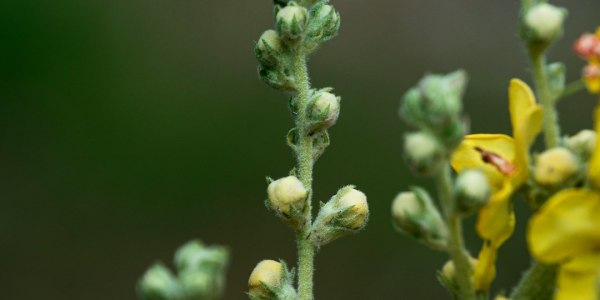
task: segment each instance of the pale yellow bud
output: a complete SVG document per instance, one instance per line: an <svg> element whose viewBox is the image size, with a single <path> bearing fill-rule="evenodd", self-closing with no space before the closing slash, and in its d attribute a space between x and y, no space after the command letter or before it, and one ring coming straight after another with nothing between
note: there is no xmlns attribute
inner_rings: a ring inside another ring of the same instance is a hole
<svg viewBox="0 0 600 300"><path fill-rule="evenodd" d="M278 210L282 213L287 214L290 212L290 208L294 207L298 209L302 208L307 197L307 191L301 181L294 176L289 176L277 180L270 183L267 190L270 204L273 208Z"/></svg>
<svg viewBox="0 0 600 300"><path fill-rule="evenodd" d="M249 294L256 297L264 297L266 298L270 296L270 291L263 285L265 284L272 287L279 287L281 284L281 280L283 273L283 265L279 262L272 260L263 260L256 265L249 278L248 283L249 290Z"/></svg>
<svg viewBox="0 0 600 300"><path fill-rule="evenodd" d="M574 155L568 150L565 148L559 147L557 148L549 149L539 155L537 158L534 174L535 180L540 184L549 186L553 186L562 183L576 173L577 169L577 161Z"/></svg>
<svg viewBox="0 0 600 300"><path fill-rule="evenodd" d="M259 39L258 44L257 46L259 50L263 52L267 50L267 46L273 50L277 52L281 52L283 48L282 49L282 45L280 37L277 31L270 29L263 32L263 33Z"/></svg>
<svg viewBox="0 0 600 300"><path fill-rule="evenodd" d="M368 217L369 213L368 205L366 195L360 191L359 191L354 188L350 189L340 197L336 205L341 208L351 207L347 213L348 218L344 225L351 229L356 229L360 228L364 226Z"/></svg>
<svg viewBox="0 0 600 300"><path fill-rule="evenodd" d="M339 98L333 94L328 92L324 92L317 94L317 97L312 100L309 104L309 115L311 119L318 122L316 127L320 129L325 129L330 127L335 124L338 118L340 110Z"/></svg>
<svg viewBox="0 0 600 300"><path fill-rule="evenodd" d="M565 145L577 153L581 153L587 157L593 153L596 144L597 136L596 132L592 130L585 129L572 136L568 138Z"/></svg>
<svg viewBox="0 0 600 300"><path fill-rule="evenodd" d="M566 15L565 10L547 3L541 3L531 8L527 13L525 17L525 24L530 28L531 28L538 38L547 41L551 41L560 35L562 31L563 22Z"/></svg>
<svg viewBox="0 0 600 300"><path fill-rule="evenodd" d="M443 276L450 280L453 280L455 276L456 271L454 263L451 259L444 264L444 265L442 269ZM472 257L469 257L469 262L471 269L475 268L478 262L478 260Z"/></svg>
<svg viewBox="0 0 600 300"><path fill-rule="evenodd" d="M469 213L478 209L488 203L491 193L491 189L487 177L480 171L467 169L462 171L461 171L456 180L455 186L456 210L462 213Z"/></svg>
<svg viewBox="0 0 600 300"><path fill-rule="evenodd" d="M304 7L296 6L286 6L279 11L276 16L276 21L280 34L286 38L290 38L294 39L298 37L303 31L306 25L307 19L307 11Z"/></svg>
<svg viewBox="0 0 600 300"><path fill-rule="evenodd" d="M397 195L392 204L392 215L399 227L405 227L411 225L412 222L408 221L408 217L417 215L422 213L422 209L418 199L413 192L402 192Z"/></svg>
<svg viewBox="0 0 600 300"><path fill-rule="evenodd" d="M406 156L410 164L417 172L425 174L434 174L438 171L440 166L444 161L443 157L444 153L444 147L440 143L436 137L429 133L425 132L416 132L405 135L405 141L404 148Z"/></svg>
<svg viewBox="0 0 600 300"><path fill-rule="evenodd" d="M324 18L328 16L334 9L333 8L331 5L323 5L319 10L317 16L319 18ZM336 14L334 10L333 16L332 14L332 20L333 22L337 22L338 18L337 12Z"/></svg>

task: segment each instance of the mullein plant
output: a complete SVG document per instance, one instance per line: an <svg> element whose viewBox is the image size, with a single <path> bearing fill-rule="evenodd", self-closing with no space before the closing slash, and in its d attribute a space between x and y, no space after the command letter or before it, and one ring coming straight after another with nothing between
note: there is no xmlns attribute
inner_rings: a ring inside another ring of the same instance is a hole
<svg viewBox="0 0 600 300"><path fill-rule="evenodd" d="M461 111L461 98L467 79L463 71L442 75L427 75L403 96L399 115L416 130L405 135L405 157L415 173L435 178L439 201L437 205L423 188L415 187L398 195L392 203L392 215L396 229L435 249L446 251L451 259L438 271L438 278L454 299L507 299L520 300L531 299L586 300L599 299L600 263L600 144L595 141L600 127L600 105L595 112L595 130L583 130L572 136L561 135L556 106L558 101L585 88L592 94L600 96L600 27L595 34L585 33L574 44L574 51L587 61L581 80L565 85L565 66L561 63L548 63L546 54L551 45L561 36L567 11L541 0L521 0L519 35L530 58L535 93L523 80L511 79L508 89L508 106L513 135L495 134L467 134L467 122ZM513 233L516 221L512 200L520 194L529 204L534 215L528 221L527 240L533 263L509 294L490 295L490 288L496 275L496 261L502 246ZM471 214L477 214L476 231L482 240L482 247L474 258L464 246L461 221ZM545 148L537 153L529 150L537 136L544 134Z"/></svg>
<svg viewBox="0 0 600 300"><path fill-rule="evenodd" d="M213 300L220 299L223 292L225 281L225 272L227 265L229 255L227 249L221 246L207 246L198 240L194 240L185 244L178 249L174 257L174 264L178 274L173 274L165 265L159 262L150 267L139 281L137 285L137 293L139 298L143 300Z"/></svg>
<svg viewBox="0 0 600 300"><path fill-rule="evenodd" d="M307 57L316 50L325 42L337 35L340 24L340 15L328 1L300 0L296 1L274 0L275 29L266 30L255 43L255 53L259 63L258 72L260 79L272 87L290 94L288 105L295 126L287 133L287 143L291 148L296 158L296 164L287 176L274 180L267 178L268 183L266 207L285 223L293 229L296 235L298 252L297 275L297 285L295 285L295 270L289 268L284 261L264 260L258 263L250 275L248 282L248 294L251 299L261 300L274 299L294 299L309 300L313 298L314 253L322 246L342 236L357 232L364 228L367 222L369 212L365 194L350 186L343 187L326 203L321 202L318 214L313 218L312 198L313 166L329 144L330 140L327 130L336 123L340 110L340 97L335 95L332 88L311 89L307 68Z"/></svg>

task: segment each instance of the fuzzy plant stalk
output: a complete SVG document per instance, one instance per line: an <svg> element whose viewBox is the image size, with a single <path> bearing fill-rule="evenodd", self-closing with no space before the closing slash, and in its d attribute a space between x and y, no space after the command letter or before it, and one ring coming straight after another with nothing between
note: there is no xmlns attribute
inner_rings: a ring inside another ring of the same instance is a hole
<svg viewBox="0 0 600 300"><path fill-rule="evenodd" d="M290 97L288 104L295 126L288 132L287 143L292 149L297 162L287 177L275 180L268 178L268 184L266 206L295 231L298 251L297 276L297 288L293 286L294 280L294 269L288 269L284 261L266 263L260 262L253 271L249 281L249 296L253 299L294 299L309 300L314 298L313 292L314 260L315 254L319 247L340 237L364 229L368 216L368 208L365 195L350 185L340 189L327 203L322 203L316 218L313 218L313 166L329 144L329 136L328 129L336 123L340 110L340 97L335 95L332 88L315 89L311 87L307 65L307 57L324 43L337 35L340 24L340 15L327 0L316 1L306 0L295 1L278 0L274 2L275 28L265 31L256 43L255 52L259 63L258 72L261 79L271 87L288 93Z"/></svg>
<svg viewBox="0 0 600 300"><path fill-rule="evenodd" d="M415 173L433 178L437 185L440 210L436 206L427 192L423 188L413 187L411 191L399 193L392 205L392 212L396 229L435 249L446 251L450 258L446 274L440 274L440 280L456 299L474 300L479 297L474 287L472 279L473 270L470 256L465 248L461 222L470 212L484 204L489 191L487 183L476 170L466 174L460 174L455 181L448 162L453 151L461 141L467 129L465 119L462 113L462 96L466 87L467 74L460 70L446 75L427 75L403 96L400 112L401 117L416 130L405 135L405 158ZM473 190L472 186L477 186L481 190Z"/></svg>

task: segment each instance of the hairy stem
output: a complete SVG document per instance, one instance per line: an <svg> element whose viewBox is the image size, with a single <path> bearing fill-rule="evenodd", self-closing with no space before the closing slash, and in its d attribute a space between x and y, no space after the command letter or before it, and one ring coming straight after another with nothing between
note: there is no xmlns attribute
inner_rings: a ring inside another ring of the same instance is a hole
<svg viewBox="0 0 600 300"><path fill-rule="evenodd" d="M519 283L512 292L510 299L515 300L548 300L552 299L554 293L556 276L557 270L557 266L553 265L547 265L536 262L533 262L529 270L524 273Z"/></svg>
<svg viewBox="0 0 600 300"><path fill-rule="evenodd" d="M436 181L441 202L450 235L448 250L455 267L455 279L460 291L459 300L475 300L475 293L471 279L472 271L469 261L467 252L464 245L464 239L462 233L462 221L459 215L455 214L453 211L452 181L450 168L447 163L438 175Z"/></svg>
<svg viewBox="0 0 600 300"><path fill-rule="evenodd" d="M545 142L547 150L548 149L558 146L560 133L556 108L549 88L548 79L546 71L546 58L543 51L532 45L529 50L533 71L535 85L538 98L544 110L544 116L543 121Z"/></svg>
<svg viewBox="0 0 600 300"><path fill-rule="evenodd" d="M310 235L312 223L312 204L311 202L312 196L313 156L312 139L308 131L308 121L306 109L308 102L309 90L310 88L306 63L306 57L304 53L297 53L294 57L294 72L297 88L297 111L296 126L298 129L298 144L296 148L297 170L299 178L309 192L304 210L305 222L304 226L299 231L297 235L298 251L298 291L300 300L313 300L313 276L315 248L314 243Z"/></svg>

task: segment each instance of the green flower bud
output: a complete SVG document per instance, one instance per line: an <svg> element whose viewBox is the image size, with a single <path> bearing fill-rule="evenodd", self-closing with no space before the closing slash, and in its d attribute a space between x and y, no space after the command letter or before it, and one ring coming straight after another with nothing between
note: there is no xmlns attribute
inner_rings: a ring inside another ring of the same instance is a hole
<svg viewBox="0 0 600 300"><path fill-rule="evenodd" d="M427 175L436 174L445 162L445 148L439 143L437 138L428 132L416 132L414 133L409 133L405 135L405 141L404 145L405 155L409 164L416 173Z"/></svg>
<svg viewBox="0 0 600 300"><path fill-rule="evenodd" d="M263 260L256 265L249 278L248 283L249 292L248 293L251 299L256 300L293 300L297 298L296 292L290 283L292 282L292 274L287 269L286 264L271 260Z"/></svg>
<svg viewBox="0 0 600 300"><path fill-rule="evenodd" d="M534 172L534 178L537 183L544 186L556 186L567 181L569 179L576 174L578 167L578 163L576 158L567 148L557 147L545 151L537 157Z"/></svg>
<svg viewBox="0 0 600 300"><path fill-rule="evenodd" d="M306 27L307 19L307 10L303 7L295 5L287 4L289 5L279 10L276 16L276 23L278 30L283 38L290 40L295 40L299 38L303 33Z"/></svg>
<svg viewBox="0 0 600 300"><path fill-rule="evenodd" d="M261 64L265 66L274 67L280 64L281 57L280 57L283 50L283 46L279 35L277 31L269 29L265 31L261 36L258 41L256 45L256 54L257 58Z"/></svg>
<svg viewBox="0 0 600 300"><path fill-rule="evenodd" d="M308 114L312 124L311 129L313 131L324 130L334 125L339 117L340 107L340 97L336 97L334 94L327 92L317 92L312 98L307 106Z"/></svg>
<svg viewBox="0 0 600 300"><path fill-rule="evenodd" d="M455 187L455 198L456 202L455 210L464 214L468 214L474 212L488 203L491 193L491 189L487 178L481 171L475 170L470 170L466 169L466 170L461 171L456 180Z"/></svg>
<svg viewBox="0 0 600 300"><path fill-rule="evenodd" d="M138 284L138 294L142 300L165 300L180 299L182 292L181 286L173 274L162 264L156 264L147 270Z"/></svg>
<svg viewBox="0 0 600 300"><path fill-rule="evenodd" d="M579 155L585 161L587 161L595 149L597 136L596 132L592 130L586 129L581 131L575 135L568 138L565 143L566 147L573 151L575 153Z"/></svg>
<svg viewBox="0 0 600 300"><path fill-rule="evenodd" d="M302 210L305 204L308 193L301 181L294 176L289 176L277 180L270 183L267 191L271 207L284 214L289 214L291 209Z"/></svg>
<svg viewBox="0 0 600 300"><path fill-rule="evenodd" d="M563 23L567 13L565 9L557 7L547 3L540 3L530 8L525 15L524 20L524 24L531 33L531 38L542 42L549 43L555 40L562 34L563 28Z"/></svg>
<svg viewBox="0 0 600 300"><path fill-rule="evenodd" d="M205 272L197 272L185 272L180 274L179 278L182 286L185 291L186 295L192 299L214 299L219 293L215 289L215 278L209 274Z"/></svg>
<svg viewBox="0 0 600 300"><path fill-rule="evenodd" d="M311 51L317 48L324 42L336 36L338 32L340 24L340 18L339 13L335 11L333 7L324 1L323 1L311 8L306 34L306 39L304 43L308 51Z"/></svg>
<svg viewBox="0 0 600 300"><path fill-rule="evenodd" d="M311 235L315 238L317 245L321 246L341 237L362 230L366 225L369 214L367 199L365 194L355 189L354 186L348 186L339 190L337 194L331 198L328 202L321 207L313 226Z"/></svg>
<svg viewBox="0 0 600 300"><path fill-rule="evenodd" d="M436 249L444 249L447 245L448 232L445 224L439 212L433 203L426 191L420 188L414 187L411 192L403 192L397 195L392 204L392 212L395 228L402 233L412 237L425 244Z"/></svg>
<svg viewBox="0 0 600 300"><path fill-rule="evenodd" d="M209 273L221 273L226 267L228 259L228 251L224 247L216 246L204 246L199 240L193 240L183 245L176 251L175 258L175 264L180 272L200 270Z"/></svg>
<svg viewBox="0 0 600 300"><path fill-rule="evenodd" d="M454 263L452 260L448 260L444 265L442 269L442 273L445 278L450 281L454 281L454 279L456 272ZM472 270L475 269L478 263L478 260L470 256L468 257L470 266Z"/></svg>

